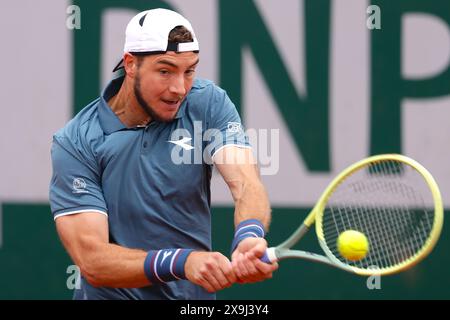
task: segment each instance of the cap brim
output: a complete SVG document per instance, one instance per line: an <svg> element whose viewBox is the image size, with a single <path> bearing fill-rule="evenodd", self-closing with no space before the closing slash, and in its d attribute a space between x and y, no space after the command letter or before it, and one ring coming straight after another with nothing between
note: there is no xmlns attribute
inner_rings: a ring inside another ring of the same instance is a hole
<svg viewBox="0 0 450 320"><path fill-rule="evenodd" d="M123 60L122 58L119 62L114 68L112 72L115 72L125 67L123 65Z"/></svg>

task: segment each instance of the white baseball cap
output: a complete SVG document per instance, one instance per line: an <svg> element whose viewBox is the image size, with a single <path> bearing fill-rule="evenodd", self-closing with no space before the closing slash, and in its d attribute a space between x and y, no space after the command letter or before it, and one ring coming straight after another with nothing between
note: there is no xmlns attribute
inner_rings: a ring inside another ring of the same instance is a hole
<svg viewBox="0 0 450 320"><path fill-rule="evenodd" d="M181 15L173 11L159 8L145 11L139 13L131 19L126 28L126 35L124 49L124 53L128 52L133 54L142 55L166 53L168 51L180 52L199 51L199 45L192 26L188 20ZM192 35L193 41L180 43L168 41L169 34L174 28L179 26L184 26ZM119 70L124 59L122 59L113 71Z"/></svg>

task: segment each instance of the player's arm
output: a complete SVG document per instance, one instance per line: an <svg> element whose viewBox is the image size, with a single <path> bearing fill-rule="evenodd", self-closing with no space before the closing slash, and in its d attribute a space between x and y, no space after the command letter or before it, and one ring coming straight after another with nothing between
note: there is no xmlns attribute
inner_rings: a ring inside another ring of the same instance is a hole
<svg viewBox="0 0 450 320"><path fill-rule="evenodd" d="M64 246L73 260L80 269L82 274L91 285L98 287L110 287L127 288L147 286L151 284L145 270L145 261L149 252L136 249L131 249L109 243L108 230L108 220L105 215L95 212L83 212L85 213L63 216L56 219L57 231ZM210 292L217 291L230 286L236 281L230 262L226 257L217 252L201 252L193 251L187 257L184 267L185 277L192 282L200 285Z"/></svg>
<svg viewBox="0 0 450 320"><path fill-rule="evenodd" d="M86 213L63 216L56 219L56 225L58 233L64 246L73 260L80 268L81 272L88 282L94 286L127 288L147 286L151 284L144 270L148 253L142 250L125 248L108 242L108 221L105 215L94 212L84 212ZM199 252L193 251L188 256L184 266L186 278L192 282L202 286L210 292L218 291L229 286L236 281L229 260L218 252Z"/></svg>
<svg viewBox="0 0 450 320"><path fill-rule="evenodd" d="M56 227L60 238L64 246L74 262L79 267L82 274L89 283L94 286L119 287L140 287L149 285L149 281L146 276L144 270L144 263L147 253L142 250L131 249L125 248L109 243L108 224L108 219L105 215L95 212L83 212L85 213L62 216L56 219Z"/></svg>
<svg viewBox="0 0 450 320"><path fill-rule="evenodd" d="M258 167L252 153L251 149L247 148L243 148L233 145L224 147L215 154L213 158L214 163L219 172L230 189L235 205L234 223L236 227L241 222L248 219L257 219L263 224L265 229L268 229L270 223L271 213L270 205L266 190L260 179Z"/></svg>
<svg viewBox="0 0 450 320"><path fill-rule="evenodd" d="M259 175L259 171L252 153L251 149L234 146L227 146L216 153L213 158L214 163L219 172L230 189L235 205L234 223L238 233L242 238L235 239L232 251L232 260L233 268L240 282L254 282L263 280L272 277L272 272L278 268L277 264L269 265L262 262L259 259L264 253L267 248L267 242L263 239L264 233L268 230L271 217L271 212L270 205L267 193ZM239 233L239 227L247 223L256 226L244 229ZM252 231L253 227L256 232L249 232L249 236L243 233L247 230ZM257 232L260 228L264 229L261 234Z"/></svg>

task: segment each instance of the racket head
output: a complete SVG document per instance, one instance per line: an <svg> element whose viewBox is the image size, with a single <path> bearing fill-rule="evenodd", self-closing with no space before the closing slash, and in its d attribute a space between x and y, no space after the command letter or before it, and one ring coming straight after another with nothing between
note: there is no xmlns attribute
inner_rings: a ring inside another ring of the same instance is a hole
<svg viewBox="0 0 450 320"><path fill-rule="evenodd" d="M396 273L411 267L419 262L429 254L435 245L441 233L443 222L443 205L438 185L430 173L416 161L406 156L395 154L384 154L370 157L357 162L340 173L330 184L320 198L315 208L315 224L320 246L331 261L339 267L361 275L383 275ZM364 258L358 261L349 261L340 254L337 248L337 237L346 230L355 230L361 232L368 238L369 250Z"/></svg>

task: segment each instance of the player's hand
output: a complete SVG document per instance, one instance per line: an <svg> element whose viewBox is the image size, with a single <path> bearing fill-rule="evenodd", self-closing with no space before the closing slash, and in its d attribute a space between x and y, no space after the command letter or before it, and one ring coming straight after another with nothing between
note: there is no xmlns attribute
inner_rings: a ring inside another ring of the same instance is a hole
<svg viewBox="0 0 450 320"><path fill-rule="evenodd" d="M235 250L232 254L232 262L233 270L237 278L237 282L242 283L250 283L262 281L271 278L274 271L278 269L278 264L275 262L271 264L264 263L260 259L264 254L267 248L267 243L265 239L261 238L254 238L250 237L241 241Z"/></svg>
<svg viewBox="0 0 450 320"><path fill-rule="evenodd" d="M227 257L218 252L205 252L193 251L188 257L185 264L185 274L187 279L192 282L203 287L209 292L215 292L231 286L237 279L233 271L231 263Z"/></svg>

